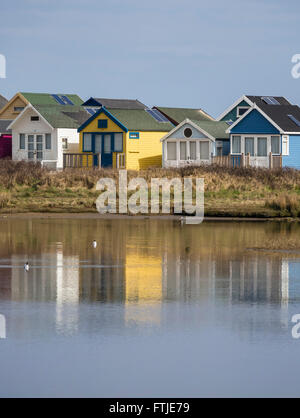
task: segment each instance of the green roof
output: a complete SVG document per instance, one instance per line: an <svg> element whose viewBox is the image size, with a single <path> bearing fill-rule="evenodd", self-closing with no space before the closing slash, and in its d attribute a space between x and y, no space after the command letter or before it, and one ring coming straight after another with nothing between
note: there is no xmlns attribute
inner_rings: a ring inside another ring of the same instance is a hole
<svg viewBox="0 0 300 418"><path fill-rule="evenodd" d="M109 112L125 126L128 130L133 131L149 131L168 132L175 127L169 122L159 122L151 116L148 112L143 109L120 109L104 108Z"/></svg>
<svg viewBox="0 0 300 418"><path fill-rule="evenodd" d="M194 123L201 128L206 132L216 139L229 139L229 134L225 132L227 130L229 126L226 122L218 121L206 121L190 120Z"/></svg>
<svg viewBox="0 0 300 418"><path fill-rule="evenodd" d="M84 123L91 115L81 106L62 105L58 106L54 105L47 106L43 105L35 105L36 110L46 119L53 128L72 128L76 129Z"/></svg>
<svg viewBox="0 0 300 418"><path fill-rule="evenodd" d="M155 108L159 110L163 113L168 117L175 121L179 124L180 123L187 118L193 120L206 121L210 121L214 119L212 118L201 109L183 108L161 107L159 107L155 106Z"/></svg>
<svg viewBox="0 0 300 418"><path fill-rule="evenodd" d="M21 92L21 93L33 106L38 105L48 105L65 106L58 103L52 96L52 94L44 93L31 93ZM72 94L57 93L59 96L63 95L69 98L74 105L80 105L84 102L83 101L78 95Z"/></svg>

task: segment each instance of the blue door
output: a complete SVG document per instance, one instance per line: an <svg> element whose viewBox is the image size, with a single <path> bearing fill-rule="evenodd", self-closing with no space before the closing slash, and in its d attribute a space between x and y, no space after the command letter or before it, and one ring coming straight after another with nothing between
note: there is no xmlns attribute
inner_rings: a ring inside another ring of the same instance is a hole
<svg viewBox="0 0 300 418"><path fill-rule="evenodd" d="M93 152L97 154L99 153L100 154L101 162L101 167L112 167L112 160L113 138L113 134L94 134L93 137ZM99 166L99 162L98 155L94 155L94 166Z"/></svg>

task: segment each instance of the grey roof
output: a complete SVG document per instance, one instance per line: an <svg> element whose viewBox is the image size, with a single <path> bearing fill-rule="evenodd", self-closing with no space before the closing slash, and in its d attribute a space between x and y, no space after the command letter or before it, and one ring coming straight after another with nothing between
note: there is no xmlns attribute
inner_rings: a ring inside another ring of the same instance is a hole
<svg viewBox="0 0 300 418"><path fill-rule="evenodd" d="M13 120L3 120L5 119L1 120L0 118L0 134L9 134L11 133L11 129L7 130L7 128L12 121Z"/></svg>
<svg viewBox="0 0 300 418"><path fill-rule="evenodd" d="M277 124L283 131L288 132L300 132L300 127L294 122L290 119L288 115L292 115L300 122L300 108L295 105L267 105L265 106L259 106L259 108Z"/></svg>
<svg viewBox="0 0 300 418"><path fill-rule="evenodd" d="M88 105L88 102L93 101L97 102L93 105L105 106L103 107L114 109L144 109L148 107L137 99L133 100L134 99L121 99L99 98L95 98L93 97L86 101L83 105Z"/></svg>
<svg viewBox="0 0 300 418"><path fill-rule="evenodd" d="M262 99L262 97L269 97L267 96L249 96L245 96L250 99L254 103L269 117L271 118L273 122L279 126L284 132L300 132L300 127L294 122L290 119L288 115L293 115L300 123L300 109L297 105L292 105L287 99L281 96L270 96L275 98L279 103L279 105L274 105L265 103Z"/></svg>
<svg viewBox="0 0 300 418"><path fill-rule="evenodd" d="M273 105L269 105L265 103L262 99L264 97L272 97L278 101L280 105L292 105L285 97L281 96L258 96L246 95L247 98L252 102L259 106L275 106Z"/></svg>
<svg viewBox="0 0 300 418"><path fill-rule="evenodd" d="M6 104L7 102L8 104L8 100L0 94L0 109L2 109Z"/></svg>

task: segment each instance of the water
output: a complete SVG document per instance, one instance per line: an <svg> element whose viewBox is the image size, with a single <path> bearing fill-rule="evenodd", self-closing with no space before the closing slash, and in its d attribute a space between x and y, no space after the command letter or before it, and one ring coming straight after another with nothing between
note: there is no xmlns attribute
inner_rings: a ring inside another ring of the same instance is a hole
<svg viewBox="0 0 300 418"><path fill-rule="evenodd" d="M294 252L254 252L248 248L263 247L272 240L297 237L300 232L299 224L207 222L201 225L180 226L177 222L160 220L30 219L1 219L0 234L0 318L5 318L7 338L0 338L0 396L57 396L150 397L247 396L300 396L300 340L292 338L292 315L300 312L300 257ZM24 271L23 265L28 260L31 267L28 273ZM93 238L99 242L96 250L92 246Z"/></svg>

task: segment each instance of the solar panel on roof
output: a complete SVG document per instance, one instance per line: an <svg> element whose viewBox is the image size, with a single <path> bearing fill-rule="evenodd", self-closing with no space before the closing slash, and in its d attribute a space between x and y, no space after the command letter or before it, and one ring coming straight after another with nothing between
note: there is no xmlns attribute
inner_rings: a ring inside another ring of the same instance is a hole
<svg viewBox="0 0 300 418"><path fill-rule="evenodd" d="M74 105L72 101L66 96L65 95L61 95L60 97L63 101L64 103L70 105Z"/></svg>
<svg viewBox="0 0 300 418"><path fill-rule="evenodd" d="M266 103L270 105L278 105L280 104L275 98L271 96L266 96L268 97L262 97L262 100Z"/></svg>
<svg viewBox="0 0 300 418"><path fill-rule="evenodd" d="M94 115L97 111L99 109L85 107L85 109L90 115Z"/></svg>
<svg viewBox="0 0 300 418"><path fill-rule="evenodd" d="M169 122L167 118L163 115L156 109L146 109L147 113L149 113L156 121L161 122Z"/></svg>
<svg viewBox="0 0 300 418"><path fill-rule="evenodd" d="M63 101L58 95L54 94L51 96L60 104L64 105L64 102Z"/></svg>
<svg viewBox="0 0 300 418"><path fill-rule="evenodd" d="M290 115L286 115L299 127L300 127L300 123L298 119L293 116L294 115L288 114Z"/></svg>

